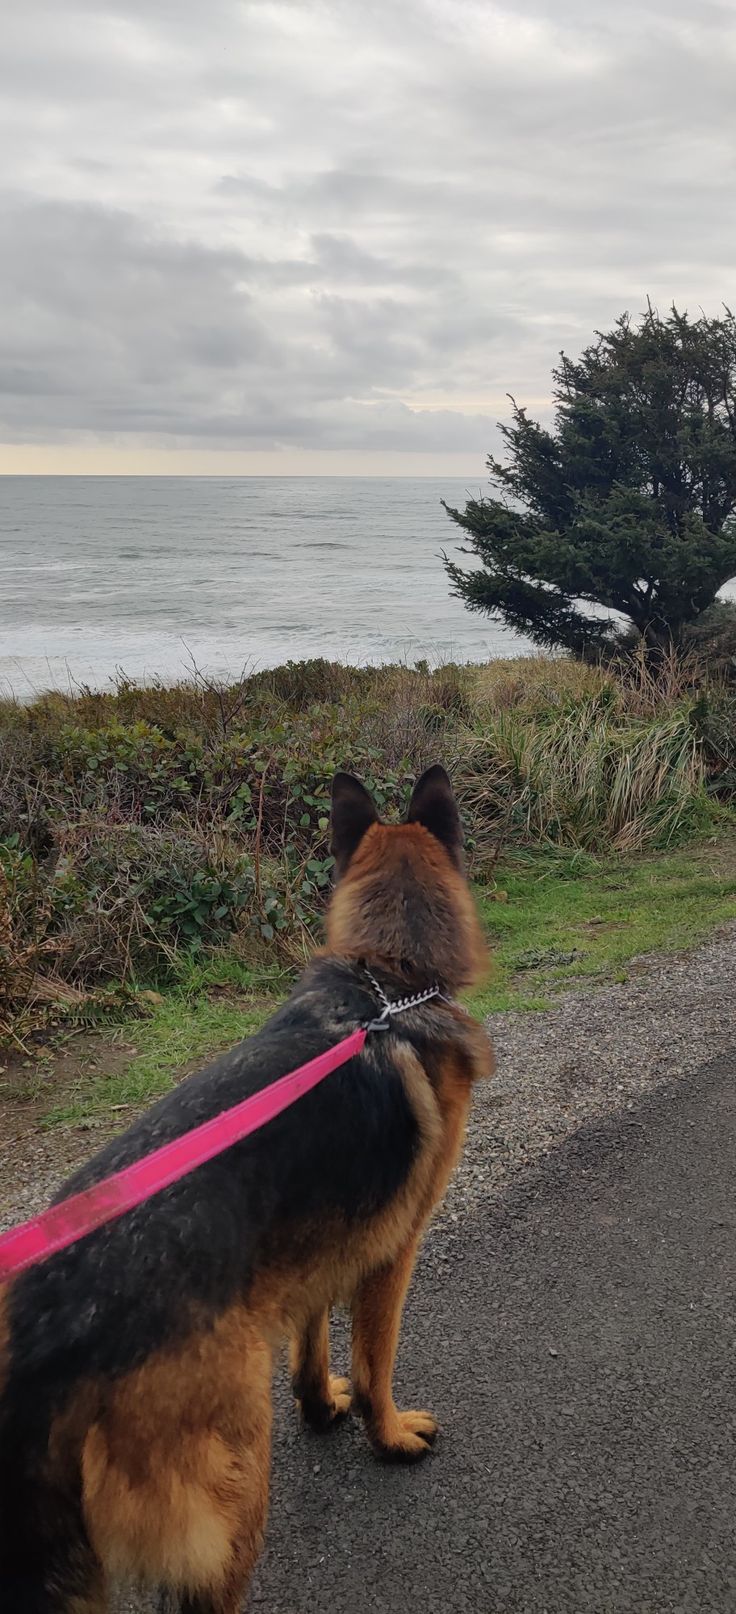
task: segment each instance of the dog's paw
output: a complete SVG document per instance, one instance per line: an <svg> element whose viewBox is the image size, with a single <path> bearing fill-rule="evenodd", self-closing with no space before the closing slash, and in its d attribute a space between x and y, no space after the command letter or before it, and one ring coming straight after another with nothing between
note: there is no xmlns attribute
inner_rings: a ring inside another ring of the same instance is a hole
<svg viewBox="0 0 736 1614"><path fill-rule="evenodd" d="M409 1410L401 1412L397 1410L382 1428L370 1430L372 1443L376 1454L384 1461L409 1463L419 1461L428 1454L438 1434L437 1420L429 1412L422 1410Z"/></svg>
<svg viewBox="0 0 736 1614"><path fill-rule="evenodd" d="M299 1402L301 1413L305 1423L315 1432L325 1432L346 1416L350 1409L351 1403L350 1381L346 1378L329 1375L329 1393L327 1397L305 1397Z"/></svg>
<svg viewBox="0 0 736 1614"><path fill-rule="evenodd" d="M337 1418L345 1416L349 1412L352 1399L350 1381L347 1377L330 1375L329 1386L331 1404L334 1408L333 1417Z"/></svg>

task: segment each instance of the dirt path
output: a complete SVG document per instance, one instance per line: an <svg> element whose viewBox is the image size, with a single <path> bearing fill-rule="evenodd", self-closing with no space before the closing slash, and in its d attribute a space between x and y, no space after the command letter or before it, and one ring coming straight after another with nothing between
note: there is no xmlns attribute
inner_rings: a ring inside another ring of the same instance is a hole
<svg viewBox="0 0 736 1614"><path fill-rule="evenodd" d="M0 1139L0 1229L39 1210L63 1180L109 1136L129 1122L128 1114L111 1114L107 1122L71 1127L46 1127L44 1119L51 1105L61 1104L79 1081L100 1068L112 1072L123 1069L133 1056L130 1042L124 1037L112 1037L109 1032L83 1033L66 1039L56 1051L36 1057L0 1055L0 1116L3 1124Z"/></svg>

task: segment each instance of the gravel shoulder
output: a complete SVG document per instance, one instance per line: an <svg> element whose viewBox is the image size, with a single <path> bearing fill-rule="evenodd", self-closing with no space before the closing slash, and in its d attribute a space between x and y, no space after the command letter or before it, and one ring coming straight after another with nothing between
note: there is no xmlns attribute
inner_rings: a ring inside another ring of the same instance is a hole
<svg viewBox="0 0 736 1614"><path fill-rule="evenodd" d="M497 1055L497 1076L476 1092L465 1153L433 1229L482 1204L584 1123L625 1108L664 1083L690 1075L705 1062L736 1045L736 923L721 928L705 945L685 954L652 955L630 963L626 983L595 988L587 984L561 995L550 1011L496 1014L487 1020ZM45 1129L32 1121L33 1111L23 1104L8 1107L0 1156L0 1230L44 1207L61 1182L118 1127ZM122 1057L119 1043L112 1057Z"/></svg>
<svg viewBox="0 0 736 1614"><path fill-rule="evenodd" d="M537 1013L507 1013L491 1016L487 1022L497 1053L496 1079L477 1091L466 1149L445 1203L445 1217L479 1205L585 1123L630 1107L662 1084L690 1076L707 1061L736 1046L736 924L728 924L691 953L646 956L627 965L627 982L595 988L587 986L562 994L551 1010Z"/></svg>

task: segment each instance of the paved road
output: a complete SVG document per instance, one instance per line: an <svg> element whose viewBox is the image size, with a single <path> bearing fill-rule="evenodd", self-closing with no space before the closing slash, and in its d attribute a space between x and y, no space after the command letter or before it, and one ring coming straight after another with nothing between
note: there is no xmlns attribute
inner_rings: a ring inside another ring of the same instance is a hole
<svg viewBox="0 0 736 1614"><path fill-rule="evenodd" d="M416 1608L432 1614L736 1614L736 1053L654 1093L625 1114L579 1131L484 1213L443 1224L432 1233L410 1295L397 1383L406 1404L430 1404L445 1428L435 1454L417 1469L386 1469L376 1463L353 1422L322 1440L299 1431L282 1386L279 1399L268 1548L254 1584L251 1608L269 1614L387 1614ZM122 1600L119 1609L141 1614L152 1605ZM337 1338L336 1366L344 1349L344 1333Z"/></svg>
<svg viewBox="0 0 736 1614"><path fill-rule="evenodd" d="M426 1614L537 1614L728 1613L736 1609L736 1336L736 1057L705 1068L689 1083L667 1088L622 1117L579 1133L486 1215L435 1233L411 1293L398 1381L406 1397L433 1405L446 1429L434 1456L419 1469L382 1469L350 1425L323 1441L298 1433L285 1410L276 1441L270 1542L255 1585L253 1605L276 1614L354 1614L419 1607Z"/></svg>

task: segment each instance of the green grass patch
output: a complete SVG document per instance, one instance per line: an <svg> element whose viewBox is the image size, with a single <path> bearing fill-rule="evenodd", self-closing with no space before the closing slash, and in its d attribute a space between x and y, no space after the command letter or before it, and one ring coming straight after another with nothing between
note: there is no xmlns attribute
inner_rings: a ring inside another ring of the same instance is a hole
<svg viewBox="0 0 736 1614"><path fill-rule="evenodd" d="M85 1076L61 1104L53 1107L44 1118L47 1126L76 1124L115 1111L138 1110L168 1092L176 1078L247 1037L261 1025L285 991L283 971L257 973L226 957L186 969L176 987L165 994L147 1019L124 1025L125 1036L133 1041L137 1051L125 1068L108 1075Z"/></svg>
<svg viewBox="0 0 736 1614"><path fill-rule="evenodd" d="M736 849L729 839L717 844L646 857L594 860L585 854L541 852L511 856L499 874L498 883L508 900L501 902L480 894L481 909L491 940L495 966L490 981L468 1001L475 1014L547 1008L554 993L582 978L626 980L626 965L638 955L660 950L671 951L693 946L720 924L736 917Z"/></svg>
<svg viewBox="0 0 736 1614"><path fill-rule="evenodd" d="M677 950L695 945L720 924L736 917L736 843L728 837L716 844L647 857L596 860L583 853L541 852L510 856L499 871L498 884L507 900L494 900L494 893L478 893L493 952L494 970L490 982L468 999L469 1007L478 1015L509 1010L534 1012L548 1008L556 993L578 981L627 980L627 966L635 956L658 950ZM84 1076L63 1102L47 1112L46 1125L75 1124L119 1112L120 1120L164 1094L180 1075L254 1032L288 990L291 973L277 968L255 971L225 953L203 964L183 964L175 987L165 993L146 1020L126 1023L123 1029L138 1051L125 1068L108 1075Z"/></svg>

